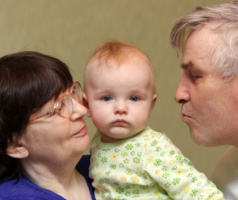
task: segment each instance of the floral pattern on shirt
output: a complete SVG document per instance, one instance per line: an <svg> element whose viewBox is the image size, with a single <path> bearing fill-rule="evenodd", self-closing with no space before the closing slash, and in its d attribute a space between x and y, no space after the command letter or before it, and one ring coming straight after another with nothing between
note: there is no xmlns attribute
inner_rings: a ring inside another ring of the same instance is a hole
<svg viewBox="0 0 238 200"><path fill-rule="evenodd" d="M158 132L153 131L148 125L143 131L132 137L110 144L102 143L100 134L97 132L94 137L90 148L91 152L90 177L94 179L93 184L95 188L95 195L97 200L114 199L127 200L132 199L141 200L146 199L155 200L187 199L195 200L203 200L208 199L213 200L224 199L222 194L211 181L208 180L204 174L197 171L192 164L190 160L183 156L179 149L173 145L173 144L167 136Z"/></svg>

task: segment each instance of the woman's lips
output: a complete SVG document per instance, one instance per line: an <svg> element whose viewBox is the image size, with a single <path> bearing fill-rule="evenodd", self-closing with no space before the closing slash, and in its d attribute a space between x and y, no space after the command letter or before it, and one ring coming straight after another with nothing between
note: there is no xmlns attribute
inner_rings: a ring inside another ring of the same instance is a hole
<svg viewBox="0 0 238 200"><path fill-rule="evenodd" d="M72 135L75 136L80 136L80 137L85 135L87 133L87 129L86 124L80 131Z"/></svg>

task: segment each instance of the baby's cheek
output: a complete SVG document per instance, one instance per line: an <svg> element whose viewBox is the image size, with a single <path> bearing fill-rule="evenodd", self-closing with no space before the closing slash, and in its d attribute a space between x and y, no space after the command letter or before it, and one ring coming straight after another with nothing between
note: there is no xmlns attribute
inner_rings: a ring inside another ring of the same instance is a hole
<svg viewBox="0 0 238 200"><path fill-rule="evenodd" d="M149 113L145 112L141 111L143 112L137 113L137 115L135 115L135 119L137 122L138 123L142 125L142 126L146 124L147 124L147 122L149 118Z"/></svg>
<svg viewBox="0 0 238 200"><path fill-rule="evenodd" d="M104 123L108 120L106 120L106 116L101 113L95 113L92 115L92 119L95 126L99 129L103 129L106 123Z"/></svg>

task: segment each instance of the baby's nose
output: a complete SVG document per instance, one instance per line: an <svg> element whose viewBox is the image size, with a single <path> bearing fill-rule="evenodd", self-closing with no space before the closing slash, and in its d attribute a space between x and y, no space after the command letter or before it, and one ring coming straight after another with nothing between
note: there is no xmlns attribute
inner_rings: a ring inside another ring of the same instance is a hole
<svg viewBox="0 0 238 200"><path fill-rule="evenodd" d="M128 110L127 106L125 102L119 102L115 105L114 112L116 114L127 114Z"/></svg>

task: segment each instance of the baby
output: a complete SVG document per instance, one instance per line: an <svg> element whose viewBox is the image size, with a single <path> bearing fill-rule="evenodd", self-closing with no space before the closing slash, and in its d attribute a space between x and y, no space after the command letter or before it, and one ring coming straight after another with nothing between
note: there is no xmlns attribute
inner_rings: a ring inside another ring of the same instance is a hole
<svg viewBox="0 0 238 200"><path fill-rule="evenodd" d="M150 61L145 54L138 49L130 45L116 41L110 41L99 46L89 60L85 72L85 84L84 105L88 110L88 116L92 118L93 122L98 130L93 138L90 150L91 154L90 177L94 179L93 185L96 189L95 191L96 199L122 199L126 200L133 199L142 200L189 199L224 199L222 194L213 183L208 180L205 175L197 171L193 166L189 159L185 158L177 148L173 144L167 136L151 129L147 124L148 119L154 107L157 97L155 93L154 72Z"/></svg>

